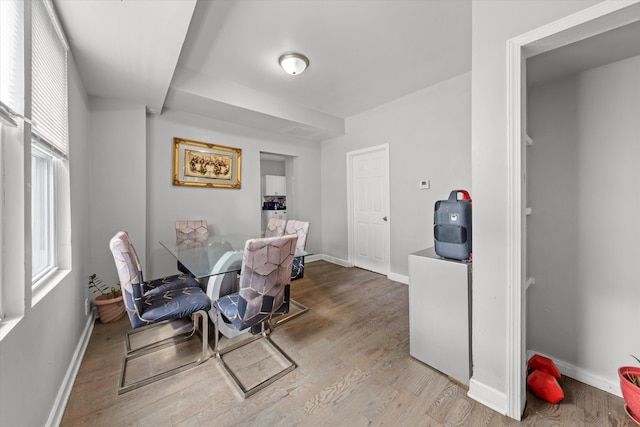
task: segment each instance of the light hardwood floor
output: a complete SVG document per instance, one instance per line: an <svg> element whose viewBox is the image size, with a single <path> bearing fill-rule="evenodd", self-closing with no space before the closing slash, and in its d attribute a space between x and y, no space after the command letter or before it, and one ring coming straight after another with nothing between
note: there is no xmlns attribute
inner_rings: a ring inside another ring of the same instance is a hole
<svg viewBox="0 0 640 427"><path fill-rule="evenodd" d="M112 324L96 323L62 420L61 426L365 426L631 426L636 425L626 416L622 399L563 376L562 383L566 397L560 404L551 405L529 395L523 421L519 423L501 415L467 397L465 390L444 375L409 356L408 287L379 275L356 268L345 268L321 261L306 264L305 278L292 282L292 297L310 307L308 313L275 329L271 337L297 362L298 368L266 389L243 401L235 391L214 357L196 368L121 395L116 394L124 348L123 333L130 328L127 318Z"/></svg>

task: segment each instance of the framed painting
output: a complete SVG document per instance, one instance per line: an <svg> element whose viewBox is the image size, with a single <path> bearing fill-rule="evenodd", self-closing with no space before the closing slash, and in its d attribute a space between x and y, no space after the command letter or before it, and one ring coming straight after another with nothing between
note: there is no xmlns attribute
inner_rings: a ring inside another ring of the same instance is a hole
<svg viewBox="0 0 640 427"><path fill-rule="evenodd" d="M241 160L242 152L241 148L236 148L182 139L175 137L174 142L173 173L173 185L219 188L226 188L241 189Z"/></svg>

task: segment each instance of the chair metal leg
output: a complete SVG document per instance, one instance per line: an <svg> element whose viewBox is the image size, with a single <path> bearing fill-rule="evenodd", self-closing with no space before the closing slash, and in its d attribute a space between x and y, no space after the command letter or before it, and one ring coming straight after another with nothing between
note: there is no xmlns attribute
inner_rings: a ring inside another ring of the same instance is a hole
<svg viewBox="0 0 640 427"><path fill-rule="evenodd" d="M285 314L278 316L274 316L270 321L271 325L275 327L279 326L304 314L309 311L309 308L294 300L290 298L290 303L300 309L292 313Z"/></svg>
<svg viewBox="0 0 640 427"><path fill-rule="evenodd" d="M208 319L208 313L203 310L193 313L194 331L191 335L192 338L198 329L198 325L201 321L202 327L199 334L202 336L202 351L197 360L179 366L127 385L124 384L128 362L140 357L151 354L154 352L167 347L167 343L161 345L147 346L133 352L127 353L123 359L119 384L118 393L119 395L170 376L196 366L207 360L210 356L210 350L208 344L208 330L209 326ZM177 342L185 341L184 339Z"/></svg>
<svg viewBox="0 0 640 427"><path fill-rule="evenodd" d="M250 337L244 340L224 348L221 351L218 346L219 342L217 337L218 333L217 328L213 334L216 338L215 353L221 364L223 369L231 377L232 382L244 399L265 388L288 373L297 368L295 362L276 344L271 340L265 329L265 322L263 322L261 328L261 333ZM267 344L271 347L273 351L279 354L289 362L288 366L256 385L247 389L224 359L224 355L228 354L237 349L260 339L264 339Z"/></svg>
<svg viewBox="0 0 640 427"><path fill-rule="evenodd" d="M186 318L169 320L146 326L133 329L125 332L125 346L127 354L161 348L191 339L196 330L195 323ZM145 335L151 336L155 333L162 336L169 335L157 340L145 339ZM134 345L135 341L149 341L145 344L139 345Z"/></svg>

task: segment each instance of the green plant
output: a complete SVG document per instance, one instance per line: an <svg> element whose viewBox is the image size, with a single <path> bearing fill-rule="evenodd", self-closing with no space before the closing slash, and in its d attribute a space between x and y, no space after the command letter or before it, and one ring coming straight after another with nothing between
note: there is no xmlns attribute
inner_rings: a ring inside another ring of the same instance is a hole
<svg viewBox="0 0 640 427"><path fill-rule="evenodd" d="M640 376L638 375L634 375L630 373L626 373L625 376L632 384L638 387L640 387ZM640 359L637 357L633 355L631 355L634 359L640 363Z"/></svg>
<svg viewBox="0 0 640 427"><path fill-rule="evenodd" d="M110 286L104 284L101 279L97 276L98 275L94 273L89 276L90 278L88 285L89 289L93 289L103 295L108 299L115 298L120 295L120 290L118 285L114 286L108 287Z"/></svg>

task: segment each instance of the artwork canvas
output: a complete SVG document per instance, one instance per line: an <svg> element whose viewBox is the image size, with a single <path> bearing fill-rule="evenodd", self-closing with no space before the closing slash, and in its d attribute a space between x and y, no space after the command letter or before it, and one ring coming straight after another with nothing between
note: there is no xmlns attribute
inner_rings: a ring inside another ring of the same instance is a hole
<svg viewBox="0 0 640 427"><path fill-rule="evenodd" d="M226 188L241 189L241 149L202 142L187 140L174 137L173 181L174 185L207 187L212 188Z"/></svg>
<svg viewBox="0 0 640 427"><path fill-rule="evenodd" d="M232 176L232 164L233 158L230 156L193 150L185 150L185 168L184 172L185 176L196 177L201 177L215 179L231 180Z"/></svg>

